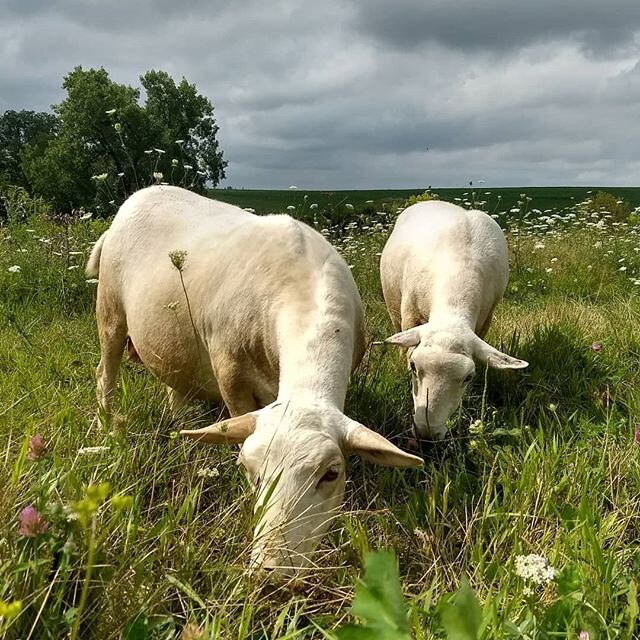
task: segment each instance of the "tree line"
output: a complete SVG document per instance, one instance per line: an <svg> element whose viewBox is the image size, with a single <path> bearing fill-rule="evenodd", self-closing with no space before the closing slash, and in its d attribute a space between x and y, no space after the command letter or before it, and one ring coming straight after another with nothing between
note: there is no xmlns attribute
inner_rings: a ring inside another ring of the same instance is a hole
<svg viewBox="0 0 640 640"><path fill-rule="evenodd" d="M62 81L67 96L49 112L7 110L0 117L0 190L13 184L47 200L57 212L69 212L87 207L105 215L112 213L123 200L138 189L153 183L172 183L203 193L207 186L214 186L225 177L225 161L217 139L218 128L212 103L184 78L178 84L164 71L150 70L140 77L141 89L114 82L104 68L86 70L76 66Z"/></svg>

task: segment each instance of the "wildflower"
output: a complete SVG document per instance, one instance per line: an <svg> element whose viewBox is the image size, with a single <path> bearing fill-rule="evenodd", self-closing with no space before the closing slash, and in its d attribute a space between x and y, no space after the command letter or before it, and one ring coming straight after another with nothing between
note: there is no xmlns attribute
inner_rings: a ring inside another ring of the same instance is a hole
<svg viewBox="0 0 640 640"><path fill-rule="evenodd" d="M108 452L111 448L108 446L94 446L92 447L83 447L78 449L77 453L81 456L98 454Z"/></svg>
<svg viewBox="0 0 640 640"><path fill-rule="evenodd" d="M143 152L147 155L151 155L153 152L153 150L149 149L151 150L146 150Z"/></svg>
<svg viewBox="0 0 640 640"><path fill-rule="evenodd" d="M124 172L120 172L116 175L121 178L122 177L124 176Z"/></svg>
<svg viewBox="0 0 640 640"><path fill-rule="evenodd" d="M116 113L116 109L114 108L108 110L107 111L106 109L105 114L110 115L112 115Z"/></svg>
<svg viewBox="0 0 640 640"><path fill-rule="evenodd" d="M174 267L179 271L183 270L187 255L187 251L181 250L175 250L168 253L169 257Z"/></svg>
<svg viewBox="0 0 640 640"><path fill-rule="evenodd" d="M346 203L345 206L346 209L352 211L350 210L354 210L354 206L350 203Z"/></svg>
<svg viewBox="0 0 640 640"><path fill-rule="evenodd" d="M17 600L10 602L5 602L0 599L0 621L10 621L15 618L21 613L22 609L22 601Z"/></svg>
<svg viewBox="0 0 640 640"><path fill-rule="evenodd" d="M87 279L84 281L88 284L96 284L98 283L98 279L94 278L89 278L91 279Z"/></svg>
<svg viewBox="0 0 640 640"><path fill-rule="evenodd" d="M515 569L517 575L527 581L529 581L536 585L543 585L548 583L553 580L556 574L556 569L548 564L547 560L542 556L537 554L530 554L526 556L518 555L515 559Z"/></svg>
<svg viewBox="0 0 640 640"><path fill-rule="evenodd" d="M121 123L115 123L114 126L114 130L117 132L115 133L120 133L122 128Z"/></svg>
<svg viewBox="0 0 640 640"><path fill-rule="evenodd" d="M623 266L619 268L619 271L623 272L627 270L627 267L625 266Z"/></svg>
<svg viewBox="0 0 640 640"><path fill-rule="evenodd" d="M192 170L193 168L193 166L188 164L183 164L183 168L186 170Z"/></svg>
<svg viewBox="0 0 640 640"><path fill-rule="evenodd" d="M203 467L197 471L197 476L204 479L209 478L207 479L219 477L220 474L218 469L214 467L210 468Z"/></svg>
<svg viewBox="0 0 640 640"><path fill-rule="evenodd" d="M311 203L309 207L311 211L312 210L316 210L318 208L318 204L316 203Z"/></svg>
<svg viewBox="0 0 640 640"><path fill-rule="evenodd" d="M175 140L175 143L179 145L183 144L184 142L184 140L182 139L179 139Z"/></svg>
<svg viewBox="0 0 640 640"><path fill-rule="evenodd" d="M46 532L49 527L35 507L31 506L28 506L21 511L19 517L20 524L19 531L20 535L27 537L36 537Z"/></svg>
<svg viewBox="0 0 640 640"><path fill-rule="evenodd" d="M593 342L591 346L592 351L597 352L598 352L602 351L603 345L601 342Z"/></svg>
<svg viewBox="0 0 640 640"><path fill-rule="evenodd" d="M72 265L68 267L68 269L69 271L74 270L79 268L79 265Z"/></svg>
<svg viewBox="0 0 640 640"><path fill-rule="evenodd" d="M28 460L34 461L44 456L47 451L47 447L44 440L40 434L36 434L30 438L29 442L29 446L27 456Z"/></svg>
<svg viewBox="0 0 640 640"><path fill-rule="evenodd" d="M174 158L172 160L172 165L173 167L177 167L179 163L178 159Z"/></svg>
<svg viewBox="0 0 640 640"><path fill-rule="evenodd" d="M183 627L182 632L180 636L180 640L206 640L207 636L204 630L195 624L189 623Z"/></svg>
<svg viewBox="0 0 640 640"><path fill-rule="evenodd" d="M153 174L153 178L158 182L162 180L163 177L163 173L161 172L154 172Z"/></svg>
<svg viewBox="0 0 640 640"><path fill-rule="evenodd" d="M636 430L635 435L635 440L637 444L640 444L640 430Z"/></svg>
<svg viewBox="0 0 640 640"><path fill-rule="evenodd" d="M8 268L8 270L9 272L14 273L18 273L21 271L21 267L18 265L14 265Z"/></svg>
<svg viewBox="0 0 640 640"><path fill-rule="evenodd" d="M553 263L557 262L558 258L557 260L557 257L555 257L551 259L551 263Z"/></svg>
<svg viewBox="0 0 640 640"><path fill-rule="evenodd" d="M92 212L88 212L78 218L81 220L87 220L91 218L93 214Z"/></svg>
<svg viewBox="0 0 640 640"><path fill-rule="evenodd" d="M154 149L158 154L162 154L167 153L163 150L158 148L154 148Z"/></svg>
<svg viewBox="0 0 640 640"><path fill-rule="evenodd" d="M557 405L552 403L551 402L548 406L549 410L553 412L555 412L557 409Z"/></svg>
<svg viewBox="0 0 640 640"><path fill-rule="evenodd" d="M526 597L533 595L533 593L534 593L532 588L528 586L525 586L523 589L523 595L528 596Z"/></svg>
<svg viewBox="0 0 640 640"><path fill-rule="evenodd" d="M545 269L546 273L552 273L553 271L553 269L551 268L547 268Z"/></svg>
<svg viewBox="0 0 640 640"><path fill-rule="evenodd" d="M293 211L295 210L295 206L291 205L290 205L285 208L289 211Z"/></svg>
<svg viewBox="0 0 640 640"><path fill-rule="evenodd" d="M102 182L106 180L108 176L108 173L104 173L100 174L92 176L92 180L93 179L99 182Z"/></svg>
<svg viewBox="0 0 640 640"><path fill-rule="evenodd" d="M590 640L590 635L588 631L581 631L578 637L578 640Z"/></svg>
<svg viewBox="0 0 640 640"><path fill-rule="evenodd" d="M124 494L119 493L112 496L111 501L111 505L115 510L120 511L129 508L133 504L133 500L132 496Z"/></svg>
<svg viewBox="0 0 640 640"><path fill-rule="evenodd" d="M424 531L418 528L416 528L413 532L416 538L420 541L422 545L426 547L429 542L429 535Z"/></svg>

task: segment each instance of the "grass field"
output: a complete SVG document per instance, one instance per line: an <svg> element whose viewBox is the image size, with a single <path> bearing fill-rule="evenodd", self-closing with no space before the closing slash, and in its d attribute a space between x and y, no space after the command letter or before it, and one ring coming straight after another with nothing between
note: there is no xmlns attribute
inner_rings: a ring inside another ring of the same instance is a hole
<svg viewBox="0 0 640 640"><path fill-rule="evenodd" d="M210 190L211 197L243 207L253 208L260 213L283 212L289 206L305 210L314 202L322 209L336 208L348 203L359 209L370 203L379 208L384 204L388 205L403 201L410 196L423 192L428 185L421 188L408 190L307 191L302 189L272 190L232 189L216 189ZM577 203L586 200L592 193L596 193L601 187L538 187L492 188L481 185L473 185L467 188L455 189L445 189L433 188L432 193L438 194L441 199L454 202L458 199L472 199L472 193L476 201L485 202L484 209L489 211L502 210L507 211L516 206L524 192L531 200L531 207L543 211L549 209L559 210L573 206ZM605 187L606 191L629 202L633 206L640 206L640 187Z"/></svg>
<svg viewBox="0 0 640 640"><path fill-rule="evenodd" d="M370 550L392 549L397 557L413 638L445 638L444 604L466 575L480 603L480 638L602 638L638 638L637 580L640 573L640 239L640 229L606 214L580 212L507 222L513 272L507 296L498 308L488 341L531 363L523 372L493 372L474 384L444 443L424 443L425 467L419 470L386 469L351 460L345 509L322 546L321 568L297 584L263 585L245 574L252 509L251 494L231 448L207 449L177 438L160 385L137 364L125 363L116 400L118 419L110 430L89 427L95 412L94 368L99 358L93 310L95 283L86 282L82 270L90 247L108 223L84 221L61 227L39 217L0 231L0 601L21 601L0 623L0 636L9 639L129 639L163 638L277 639L320 638L348 620L355 585ZM371 347L352 381L346 413L405 446L411 411L409 378L400 354L391 348ZM378 260L393 217L381 215L380 220L323 229L351 265L365 303L370 338L378 341L392 332L379 287ZM518 555L539 554L555 569L537 582L521 577ZM220 191L255 209L282 208L283 200L251 200L250 192ZM212 414L198 405L184 414L183 423L199 422ZM549 202L566 199L566 195L547 190Z"/></svg>

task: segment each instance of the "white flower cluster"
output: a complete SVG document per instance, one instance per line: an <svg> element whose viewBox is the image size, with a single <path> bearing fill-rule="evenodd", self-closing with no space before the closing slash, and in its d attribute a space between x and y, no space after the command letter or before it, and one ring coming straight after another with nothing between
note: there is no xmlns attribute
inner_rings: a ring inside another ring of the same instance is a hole
<svg viewBox="0 0 640 640"><path fill-rule="evenodd" d="M197 472L197 476L204 479L206 478L211 479L219 476L220 474L218 469L214 467L210 468L202 467Z"/></svg>
<svg viewBox="0 0 640 640"><path fill-rule="evenodd" d="M515 558L515 569L518 576L537 585L545 585L554 579L557 572L555 568L548 564L547 560L543 556L536 554L530 554L526 556L520 555Z"/></svg>

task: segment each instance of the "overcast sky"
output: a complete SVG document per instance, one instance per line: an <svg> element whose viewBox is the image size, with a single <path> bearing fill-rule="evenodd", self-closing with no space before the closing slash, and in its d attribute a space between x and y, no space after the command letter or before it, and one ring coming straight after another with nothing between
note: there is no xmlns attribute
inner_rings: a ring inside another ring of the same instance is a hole
<svg viewBox="0 0 640 640"><path fill-rule="evenodd" d="M321 2L285 0L0 0L0 112L6 109L47 109L62 98L61 78L76 65L106 68L115 81L137 85L139 76L149 68L164 69L177 79L184 76L215 103L221 144L229 164L225 185L265 188L375 188L465 185L483 178L488 186L553 185L639 185L640 181L640 0L325 0Z"/></svg>

